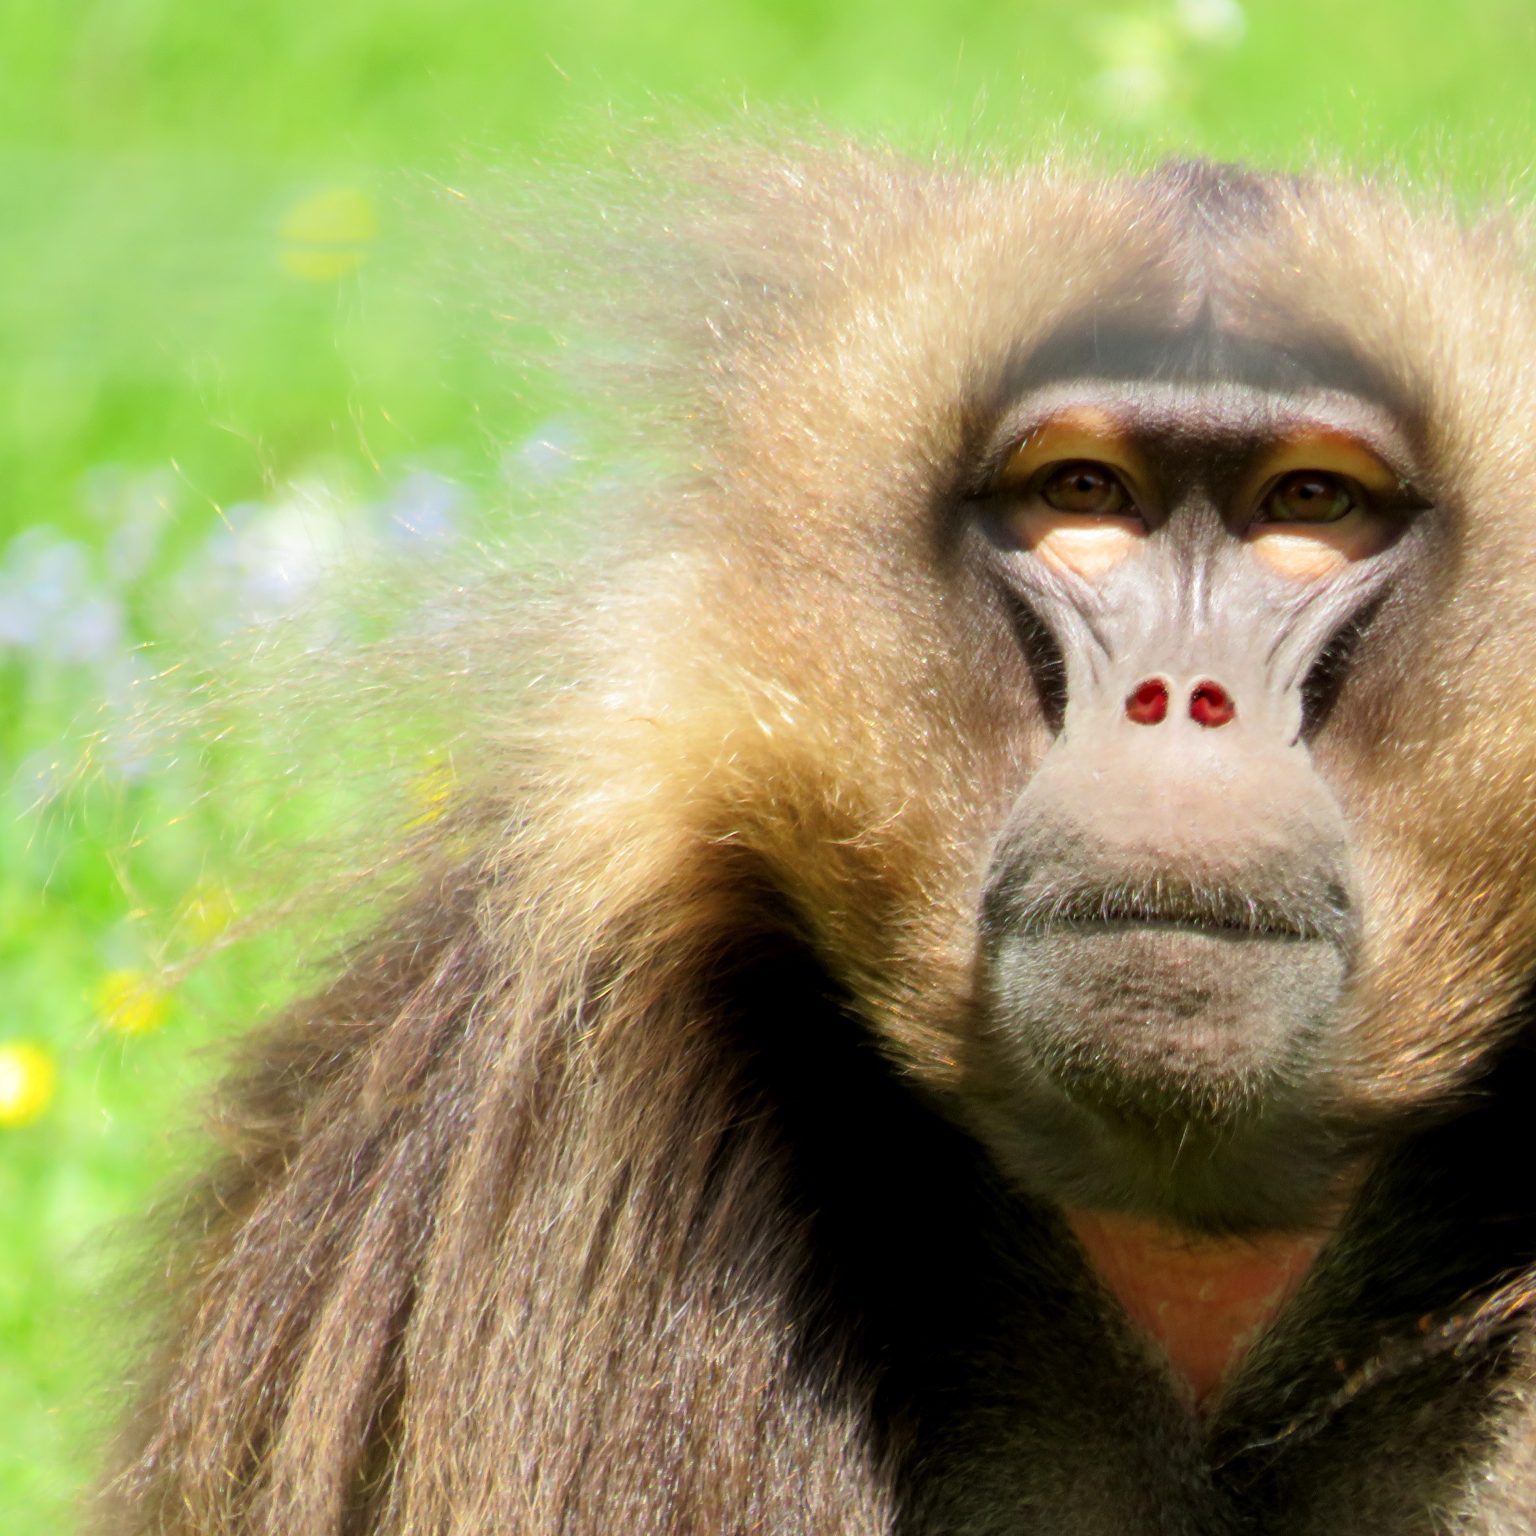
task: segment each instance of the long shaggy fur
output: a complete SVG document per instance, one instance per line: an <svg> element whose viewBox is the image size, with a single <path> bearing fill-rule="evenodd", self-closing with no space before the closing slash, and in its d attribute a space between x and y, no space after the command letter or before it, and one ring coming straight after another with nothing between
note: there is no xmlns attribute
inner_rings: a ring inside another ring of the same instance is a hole
<svg viewBox="0 0 1536 1536"><path fill-rule="evenodd" d="M978 883L993 828L1046 739L1023 661L991 663L992 610L956 579L935 509L963 495L963 464L1026 350L1089 304L1160 314L1211 282L1256 331L1305 327L1368 355L1425 433L1425 455L1458 503L1509 506L1533 480L1533 312L1517 240L1495 226L1459 230L1375 190L1176 167L1151 178L973 174L831 147L788 158L734 151L713 159L608 268L639 295L644 345L616 344L671 423L678 475L594 507L594 525L625 524L614 558L564 600L558 678L527 720L498 723L477 800L444 820L417 892L329 986L256 1036L220 1110L220 1150L174 1264L172 1320L98 1513L103 1531L174 1536L802 1533L989 1530L1012 1485L993 1457L1061 1461L1028 1495L1103 1502L1071 1529L1110 1531L1126 1509L1160 1530L1228 1530L1205 1453L1170 1428L1156 1449L1085 1461L1139 1401L1073 1407L1014 1441L994 1356L1027 1349L1041 1379L1118 1350L1043 1216L1023 1209L944 1108L965 1085ZM1387 925L1368 954L1371 984L1339 1052L1339 1093L1370 1107L1443 1100L1512 1028L1533 957L1531 746L1505 730L1536 707L1536 671L1492 662L1527 655L1533 613L1532 522L1468 517L1435 607L1385 612L1371 652L1348 729L1379 746L1380 775L1352 788ZM1434 1497L1466 1511L1476 1506L1486 1396L1450 1423ZM1173 1513L1141 1488L1158 1458L1186 1501ZM1402 803L1436 807L1432 823L1393 815Z"/></svg>

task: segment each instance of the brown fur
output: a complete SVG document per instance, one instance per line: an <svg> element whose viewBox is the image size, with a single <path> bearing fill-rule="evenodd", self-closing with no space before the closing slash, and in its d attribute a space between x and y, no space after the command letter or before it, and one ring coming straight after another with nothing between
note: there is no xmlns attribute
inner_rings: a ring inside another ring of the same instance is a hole
<svg viewBox="0 0 1536 1536"><path fill-rule="evenodd" d="M672 340L657 351L693 470L644 497L646 525L601 582L570 593L569 685L526 729L487 802L446 822L435 874L331 986L258 1037L223 1111L224 1149L177 1267L174 1327L99 1512L104 1531L176 1536L965 1531L1524 1531L1536 1523L1516 1304L1480 1337L1445 1320L1536 1262L1525 1179L1501 1176L1530 1146L1490 1109L1421 1132L1410 1111L1457 1109L1472 1074L1503 1070L1536 956L1536 737L1533 303L1522 245L1497 221L1464 229L1370 187L1175 171L1144 181L1055 171L990 176L824 149L794 159L725 155L675 208L676 246L651 245ZM1048 737L1023 658L947 546L940 519L1021 355L1073 311L1165 312L1192 294L1196 271L1256 336L1304 331L1362 355L1402 406L1443 516L1434 567L1384 605L1316 752L1350 816L1368 892L1364 966L1336 1043L1335 1108L1394 1128L1350 1232L1211 1424L1190 1423L1093 1292L1053 1219L1000 1187L965 1135L944 1128L972 1047L976 907L990 841ZM1400 1147L1417 1159L1498 1188L1474 1214L1416 1207L1391 1180ZM1519 1205L1515 1238L1490 1238L1502 1201ZM1438 1347L1413 1322L1437 1307Z"/></svg>

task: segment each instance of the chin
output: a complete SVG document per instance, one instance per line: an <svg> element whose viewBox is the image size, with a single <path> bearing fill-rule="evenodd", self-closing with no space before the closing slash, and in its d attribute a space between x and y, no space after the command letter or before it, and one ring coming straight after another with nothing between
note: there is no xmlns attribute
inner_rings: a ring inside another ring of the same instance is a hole
<svg viewBox="0 0 1536 1536"><path fill-rule="evenodd" d="M1104 922L1049 925L1004 935L986 955L983 1021L964 1097L975 1128L1006 1172L1029 1192L1056 1205L1124 1212L1202 1232L1299 1228L1315 1221L1360 1151L1345 1121L1328 1113L1328 1081L1318 1065L1346 993L1351 961L1345 947L1330 937L1208 929L1172 922Z"/></svg>

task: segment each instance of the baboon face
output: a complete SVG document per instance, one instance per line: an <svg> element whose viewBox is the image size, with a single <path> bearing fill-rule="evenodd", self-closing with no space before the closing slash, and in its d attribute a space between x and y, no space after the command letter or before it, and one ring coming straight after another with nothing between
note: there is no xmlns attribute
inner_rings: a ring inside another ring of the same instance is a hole
<svg viewBox="0 0 1536 1536"><path fill-rule="evenodd" d="M1403 425L1379 402L1330 386L1322 370L1196 331L1153 348L1162 378L1127 378L1135 352L1116 370L1116 337L1096 338L1106 376L1060 379L1022 393L991 449L976 523L1036 674L1053 738L1007 811L986 868L978 937L984 1122L1033 1183L1072 1206L1151 1209L1193 1223L1289 1223L1311 1215L1336 1173L1318 1093L1360 961L1363 886L1340 791L1319 768L1308 745L1325 726L1351 652L1392 584L1413 568L1416 518L1428 509ZM1192 375L1178 354L1204 353Z"/></svg>
<svg viewBox="0 0 1536 1536"><path fill-rule="evenodd" d="M777 645L816 660L787 684L818 721L839 720L845 775L829 798L818 859L797 853L782 878L866 1015L1028 1187L1069 1205L1130 1211L1215 1230L1319 1220L1370 1150L1471 1074L1498 1038L1531 960L1529 675L1512 642L1536 617L1517 570L1536 553L1528 502L1536 474L1521 413L1536 402L1508 342L1531 327L1521 279L1489 242L1440 224L1406 255L1383 257L1402 211L1358 193L1225 179L1211 172L1067 203L1053 225L1063 267L1033 218L960 205L902 245L885 298L836 312L828 351L788 433L748 432L741 459L775 481L771 506L732 558L766 535L787 578ZM1475 270L1500 332L1452 296ZM921 288L920 318L901 308Z"/></svg>

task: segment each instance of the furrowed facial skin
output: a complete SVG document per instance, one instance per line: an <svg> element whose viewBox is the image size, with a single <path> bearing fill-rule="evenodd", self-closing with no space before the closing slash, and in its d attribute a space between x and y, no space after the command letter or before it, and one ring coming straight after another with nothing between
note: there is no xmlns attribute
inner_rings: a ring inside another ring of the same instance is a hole
<svg viewBox="0 0 1536 1536"><path fill-rule="evenodd" d="M487 729L483 760L410 899L322 990L265 1028L220 1110L223 1155L190 1210L164 1349L144 1381L94 1518L113 1536L801 1533L805 1536L1516 1536L1536 1529L1531 983L1536 960L1536 438L1536 316L1525 237L1499 220L1463 225L1381 187L1188 163L1147 176L976 173L827 147L784 156L724 150L668 195L646 184L595 223L633 231L633 252L589 283L606 324L627 278L641 322L592 348L644 370L606 419L670 433L677 476L601 498L601 557L558 605L551 698ZM495 671L522 641L495 629L454 651Z"/></svg>

